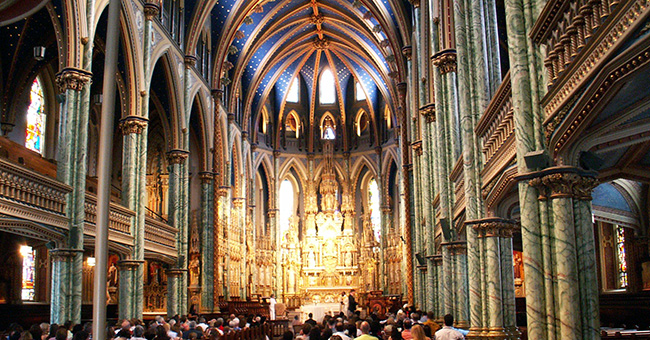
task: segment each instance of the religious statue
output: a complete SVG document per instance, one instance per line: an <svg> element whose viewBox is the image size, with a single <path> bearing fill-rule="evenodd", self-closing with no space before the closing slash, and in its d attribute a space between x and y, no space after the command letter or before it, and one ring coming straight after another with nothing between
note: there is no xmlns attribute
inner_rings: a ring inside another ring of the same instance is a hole
<svg viewBox="0 0 650 340"><path fill-rule="evenodd" d="M200 267L198 255L194 255L188 266L189 271L190 275L190 285L199 285Z"/></svg>

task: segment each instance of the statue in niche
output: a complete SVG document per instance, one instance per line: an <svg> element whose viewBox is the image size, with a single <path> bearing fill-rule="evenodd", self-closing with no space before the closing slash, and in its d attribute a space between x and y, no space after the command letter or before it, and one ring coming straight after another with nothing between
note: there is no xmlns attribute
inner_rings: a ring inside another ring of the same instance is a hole
<svg viewBox="0 0 650 340"><path fill-rule="evenodd" d="M296 275L295 271L294 266L293 264L290 264L288 270L288 293L294 293L295 291Z"/></svg>
<svg viewBox="0 0 650 340"><path fill-rule="evenodd" d="M345 252L345 266L348 267L352 267L353 265L352 257L352 253L350 252Z"/></svg>
<svg viewBox="0 0 650 340"><path fill-rule="evenodd" d="M308 254L308 263L309 267L315 267L316 265L315 255L313 251L310 251Z"/></svg>
<svg viewBox="0 0 650 340"><path fill-rule="evenodd" d="M152 261L149 265L149 283L152 284L160 284L160 279L159 275L161 267L159 263Z"/></svg>
<svg viewBox="0 0 650 340"><path fill-rule="evenodd" d="M188 266L189 271L190 275L190 285L198 285L199 283L200 271L200 267L198 255L194 255Z"/></svg>

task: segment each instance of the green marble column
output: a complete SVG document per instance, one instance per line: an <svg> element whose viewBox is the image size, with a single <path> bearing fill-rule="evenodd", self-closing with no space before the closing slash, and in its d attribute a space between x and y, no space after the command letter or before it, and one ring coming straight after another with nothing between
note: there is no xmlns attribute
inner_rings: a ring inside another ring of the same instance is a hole
<svg viewBox="0 0 650 340"><path fill-rule="evenodd" d="M167 286L167 316L172 317L176 315L185 315L187 307L182 305L182 300L180 295L180 291L182 288L182 284L181 282L186 275L188 270L174 268L166 271L167 279L168 279Z"/></svg>
<svg viewBox="0 0 650 340"><path fill-rule="evenodd" d="M139 101L136 106L139 111L120 120L123 137L122 164L122 205L135 212L135 215L131 221L131 234L133 238L133 246L130 258L136 261L144 261L144 242L145 216L147 203L146 174L148 123L150 90L143 91L143 95L131 99ZM120 283L119 305L126 304L130 308L125 308L124 318L142 318L144 294L143 290L144 280L144 266L139 266L133 269L130 285L123 287ZM158 15L160 8L156 4L148 2L144 6L145 19L143 38L143 65L145 77L146 88L150 89L151 59L152 45L151 41L152 31L152 20Z"/></svg>
<svg viewBox="0 0 650 340"><path fill-rule="evenodd" d="M54 322L65 322L71 319L74 306L74 288L69 284L74 268L74 261L76 257L83 254L83 250L75 249L66 249L60 248L49 251L52 262L51 273L52 273L51 288L51 304L50 306L51 320L59 320Z"/></svg>
<svg viewBox="0 0 650 340"><path fill-rule="evenodd" d="M548 320L553 317L555 322L548 322L545 329L548 339L599 339L598 283L596 273L596 258L590 204L590 192L596 185L595 174L578 168L559 166L520 176L531 186L538 189L540 207L547 207L539 210L549 213L539 215L549 227L542 230L549 230L548 238L551 242L550 252L543 247L543 256L550 259L550 263L544 263L544 269L552 273L551 279L543 282L546 301L552 301L551 308L540 316Z"/></svg>
<svg viewBox="0 0 650 340"><path fill-rule="evenodd" d="M119 299L118 312L118 317L121 319L126 319L141 312L142 308L142 302L135 299L128 294L134 294L138 288L134 286L141 282L139 277L141 268L144 261L140 260L120 260L117 264L119 277L118 292Z"/></svg>
<svg viewBox="0 0 650 340"><path fill-rule="evenodd" d="M214 300L215 300L213 283L214 277L214 231L214 204L213 200L214 184L213 172L200 172L201 184L201 282L201 306L203 312L214 312Z"/></svg>
<svg viewBox="0 0 650 340"><path fill-rule="evenodd" d="M66 68L57 74L56 80L65 99L61 105L59 129L60 133L57 145L57 179L62 182L71 186L73 190L67 196L66 215L69 219L69 227L67 241L67 247L77 251L67 260L66 269L52 274L64 276L53 277L53 280L62 281L62 285L70 287L66 291L52 292L51 309L51 322L63 323L68 320L80 322L82 297L83 241L85 213L84 207L85 201L87 163L86 158L87 144L90 80L93 74L85 70L90 69L90 60L84 58L84 69Z"/></svg>
<svg viewBox="0 0 650 340"><path fill-rule="evenodd" d="M186 161L189 155L189 151L184 150L175 149L168 152L169 176L169 223L174 227L178 229L178 233L176 237L176 246L178 255L175 269L179 270L176 280L176 291L172 292L176 295L177 306L168 306L168 308L174 308L174 311L180 314L186 314L188 308L187 301L188 296L187 283L188 245L188 237L187 196L188 178Z"/></svg>

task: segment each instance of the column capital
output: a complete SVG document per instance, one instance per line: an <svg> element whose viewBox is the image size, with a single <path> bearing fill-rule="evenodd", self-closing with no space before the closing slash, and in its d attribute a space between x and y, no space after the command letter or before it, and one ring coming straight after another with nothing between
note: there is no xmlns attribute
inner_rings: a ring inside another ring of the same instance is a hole
<svg viewBox="0 0 650 340"><path fill-rule="evenodd" d="M217 192L219 197L226 197L230 189L230 186L220 186Z"/></svg>
<svg viewBox="0 0 650 340"><path fill-rule="evenodd" d="M432 255L425 257L428 259L433 262L434 265L437 266L442 265L443 258L442 254L434 254L436 255Z"/></svg>
<svg viewBox="0 0 650 340"><path fill-rule="evenodd" d="M411 143L412 148L415 153L419 156L421 156L423 152L422 145L422 140L418 140Z"/></svg>
<svg viewBox="0 0 650 340"><path fill-rule="evenodd" d="M190 68L195 66L198 60L196 56L192 55L185 55L184 60L184 61L186 68Z"/></svg>
<svg viewBox="0 0 650 340"><path fill-rule="evenodd" d="M201 179L202 183L209 183L214 179L214 175L212 172L208 171L203 171L199 172L199 178Z"/></svg>
<svg viewBox="0 0 650 340"><path fill-rule="evenodd" d="M465 223L466 227L471 227L478 232L478 238L487 237L498 237L511 238L514 231L520 230L520 225L514 220L498 218L485 218L483 219L466 221Z"/></svg>
<svg viewBox="0 0 650 340"><path fill-rule="evenodd" d="M168 159L170 164L183 164L188 157L189 155L189 151L180 149L172 149L167 153Z"/></svg>
<svg viewBox="0 0 650 340"><path fill-rule="evenodd" d="M273 155L275 158L279 158L281 155L281 151L279 150L275 150L273 151Z"/></svg>
<svg viewBox="0 0 650 340"><path fill-rule="evenodd" d="M136 260L129 259L125 260L121 260L117 261L117 267L121 270L133 270L138 269L140 265L144 263L144 261L140 260Z"/></svg>
<svg viewBox="0 0 650 340"><path fill-rule="evenodd" d="M144 9L145 19L149 21L153 20L155 17L159 16L159 15L161 8L160 0L147 0L144 6Z"/></svg>
<svg viewBox="0 0 650 340"><path fill-rule="evenodd" d="M434 65L439 68L441 74L445 74L451 72L456 72L457 68L457 54L455 49L446 49L440 51L432 56L431 58Z"/></svg>
<svg viewBox="0 0 650 340"><path fill-rule="evenodd" d="M224 90L222 89L212 89L211 92L211 94L214 100L217 104L217 105L221 103L224 92Z"/></svg>
<svg viewBox="0 0 650 340"><path fill-rule="evenodd" d="M409 0L409 1L412 5L416 9L420 7L420 0Z"/></svg>
<svg viewBox="0 0 650 340"><path fill-rule="evenodd" d="M381 155L383 151L383 148L380 146L376 146L374 149L374 150L377 155Z"/></svg>
<svg viewBox="0 0 650 340"><path fill-rule="evenodd" d="M412 47L411 45L407 45L402 48L402 54L410 61L412 57Z"/></svg>
<svg viewBox="0 0 650 340"><path fill-rule="evenodd" d="M558 166L545 169L540 171L522 175L517 177L518 180L528 181L528 184L538 189L539 193L539 199L542 200L560 198L575 198L581 200L592 200L591 192L598 184L596 177L596 172L574 167L564 166Z"/></svg>
<svg viewBox="0 0 650 340"><path fill-rule="evenodd" d="M55 262L54 261L58 262L73 258L74 257L78 254L82 254L84 250L80 249L60 248L56 248L58 249L54 249L50 250L50 256L52 261Z"/></svg>
<svg viewBox="0 0 650 340"><path fill-rule="evenodd" d="M465 254L467 250L467 242L465 241L453 241L449 242L444 242L440 245L449 249L451 255L461 254Z"/></svg>
<svg viewBox="0 0 650 340"><path fill-rule="evenodd" d="M435 122L436 120L436 114L435 103L429 103L419 108L419 113L425 117L427 122L428 123Z"/></svg>
<svg viewBox="0 0 650 340"><path fill-rule="evenodd" d="M276 215L279 209L269 209L267 213L267 216L270 218L274 218Z"/></svg>
<svg viewBox="0 0 650 340"><path fill-rule="evenodd" d="M136 134L141 134L147 126L149 120L146 117L134 115L130 115L120 119L119 126L121 130L123 135Z"/></svg>
<svg viewBox="0 0 650 340"><path fill-rule="evenodd" d="M91 83L92 79L92 72L77 68L71 67L66 67L56 74L56 82L59 88L62 93L69 89L77 91L81 91L85 85Z"/></svg>

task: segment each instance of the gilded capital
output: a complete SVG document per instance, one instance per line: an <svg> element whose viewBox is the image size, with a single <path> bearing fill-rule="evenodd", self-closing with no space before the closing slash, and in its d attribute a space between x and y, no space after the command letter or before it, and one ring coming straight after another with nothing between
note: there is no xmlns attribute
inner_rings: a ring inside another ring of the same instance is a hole
<svg viewBox="0 0 650 340"><path fill-rule="evenodd" d="M85 85L90 83L92 79L92 73L86 70L69 67L60 71L56 76L56 82L59 87L60 91L64 93L69 89L77 91L81 91Z"/></svg>
<svg viewBox="0 0 650 340"><path fill-rule="evenodd" d="M193 55L186 55L184 58L184 60L186 68L190 68L195 66L197 62L197 57Z"/></svg>
<svg viewBox="0 0 650 340"><path fill-rule="evenodd" d="M222 197L226 197L227 196L230 189L230 187L228 186L221 186L217 191L218 196Z"/></svg>
<svg viewBox="0 0 650 340"><path fill-rule="evenodd" d="M214 175L212 172L208 171L201 171L203 172L199 172L199 176L203 184L204 183L209 183L214 180Z"/></svg>
<svg viewBox="0 0 650 340"><path fill-rule="evenodd" d="M120 121L120 128L123 135L136 134L141 134L146 127L148 123L148 119L145 117L133 115L124 117Z"/></svg>
<svg viewBox="0 0 650 340"><path fill-rule="evenodd" d="M169 162L171 164L183 164L186 159L187 159L189 155L189 151L178 149L173 149L167 153Z"/></svg>
<svg viewBox="0 0 650 340"><path fill-rule="evenodd" d="M484 219L464 222L466 226L470 226L477 231L479 238L488 237L496 237L511 238L514 232L520 229L519 225L516 221L512 220L505 219L499 218L488 218Z"/></svg>
<svg viewBox="0 0 650 340"><path fill-rule="evenodd" d="M537 188L540 194L539 199L574 198L582 200L591 200L591 192L598 184L595 173L572 167L554 167L535 173L535 177L528 180L529 185Z"/></svg>
<svg viewBox="0 0 650 340"><path fill-rule="evenodd" d="M61 262L65 261L74 257L78 254L82 254L83 250L76 249L72 249L56 248L58 249L54 249L50 250L50 256L52 261L55 262Z"/></svg>
<svg viewBox="0 0 650 340"><path fill-rule="evenodd" d="M132 260L128 259L130 260L123 260L117 261L117 267L121 270L133 270L137 269L140 265L144 263L144 261L140 260Z"/></svg>
<svg viewBox="0 0 650 340"><path fill-rule="evenodd" d="M445 74L451 72L456 72L457 66L457 57L456 50L452 49L447 49L441 51L437 53L431 57L433 64L439 69L441 74Z"/></svg>
<svg viewBox="0 0 650 340"><path fill-rule="evenodd" d="M144 9L145 19L149 21L160 15L159 14L161 9L161 5L159 0L147 0L144 6Z"/></svg>
<svg viewBox="0 0 650 340"><path fill-rule="evenodd" d="M408 59L406 60L411 60L412 56L412 46L408 45L409 46L404 46L402 49L402 54Z"/></svg>
<svg viewBox="0 0 650 340"><path fill-rule="evenodd" d="M429 103L419 108L419 113L425 117L427 122L429 123L437 121L436 120L436 116L435 103Z"/></svg>

